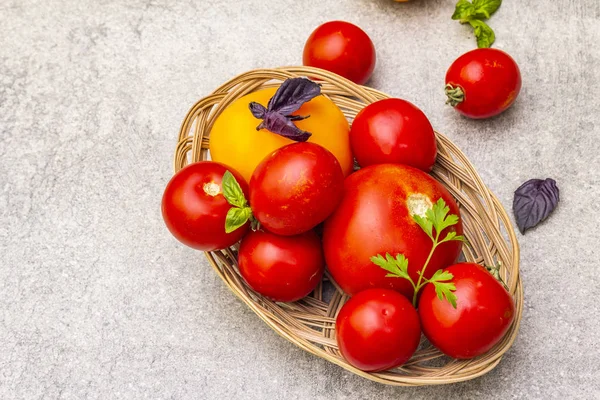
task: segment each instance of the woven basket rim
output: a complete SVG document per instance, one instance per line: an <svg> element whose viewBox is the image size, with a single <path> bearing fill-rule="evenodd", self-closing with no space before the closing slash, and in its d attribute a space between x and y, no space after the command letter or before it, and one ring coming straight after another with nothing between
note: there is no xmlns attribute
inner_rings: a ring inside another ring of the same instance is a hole
<svg viewBox="0 0 600 400"><path fill-rule="evenodd" d="M483 244L479 250L483 260L504 260L501 266L501 276L505 281L515 302L515 319L505 337L488 353L470 360L450 360L441 368L416 365L393 370L375 373L364 372L350 365L340 356L332 336L331 317L321 315L323 306L317 297L307 305L302 301L298 304L284 305L270 301L252 291L239 275L233 249L205 253L209 263L234 294L239 298L262 320L282 337L310 353L325 359L359 376L388 385L409 386L448 384L476 378L494 369L516 338L523 313L523 289L519 271L519 245L509 217L497 198L483 182L468 158L444 135L436 131L438 158L432 174L456 196L451 188L459 187L468 194L473 201L465 202L458 199L462 214L465 210L473 217L464 221L465 234L470 241L469 234ZM208 136L214 120L226 106L234 100L257 89L276 86L275 82L302 75L317 78L322 85L322 92L342 108L350 119L358 107L390 96L373 88L357 85L333 73L312 67L288 66L279 68L251 70L234 77L194 104L188 112L181 125L174 160L175 172L190 162L207 159ZM315 321L306 322L295 317L313 306ZM317 323L322 323L322 336L316 329L313 334L301 324ZM421 355L425 362L438 354L425 350ZM481 224L487 228L483 233L470 229L469 222L475 226ZM476 249L464 249L465 256L472 255L475 262ZM341 294L335 304L337 312L345 300Z"/></svg>

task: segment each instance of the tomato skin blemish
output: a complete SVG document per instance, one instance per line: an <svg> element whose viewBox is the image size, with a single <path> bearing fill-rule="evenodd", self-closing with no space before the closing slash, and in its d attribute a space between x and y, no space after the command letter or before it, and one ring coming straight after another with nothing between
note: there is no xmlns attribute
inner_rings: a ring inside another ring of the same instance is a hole
<svg viewBox="0 0 600 400"><path fill-rule="evenodd" d="M414 193L409 195L406 202L408 210L410 215L418 215L422 217L426 217L426 210L433 208L433 203L429 197L421 193Z"/></svg>

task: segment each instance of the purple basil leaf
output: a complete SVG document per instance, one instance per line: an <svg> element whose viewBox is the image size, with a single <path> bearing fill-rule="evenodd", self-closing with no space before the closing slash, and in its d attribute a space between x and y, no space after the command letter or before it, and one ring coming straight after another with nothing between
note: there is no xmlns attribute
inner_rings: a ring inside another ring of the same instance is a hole
<svg viewBox="0 0 600 400"><path fill-rule="evenodd" d="M255 118L264 120L257 126L257 130L265 129L295 141L302 142L306 141L312 134L302 130L295 126L293 122L308 118L309 116L290 115L297 110L304 104L320 94L320 86L306 78L291 78L284 81L270 100L267 107L255 102L249 104L250 111Z"/></svg>
<svg viewBox="0 0 600 400"><path fill-rule="evenodd" d="M251 112L255 118L260 119L264 119L267 110L264 106L260 104L255 102L251 102L249 105Z"/></svg>
<svg viewBox="0 0 600 400"><path fill-rule="evenodd" d="M513 205L513 209L518 228L523 234L528 229L535 226L548 217L548 216L555 208L559 201L559 190L554 179L548 178L544 180L540 179L532 179L527 181L523 184L515 191Z"/></svg>
<svg viewBox="0 0 600 400"><path fill-rule="evenodd" d="M261 125L268 130L279 134L280 135L298 142L303 142L307 141L311 134L301 130L291 121L285 116L276 112L268 111L266 117Z"/></svg>
<svg viewBox="0 0 600 400"><path fill-rule="evenodd" d="M320 94L320 87L317 83L305 78L291 78L284 81L270 100L267 107L269 111L275 111L287 116L296 111L304 104Z"/></svg>

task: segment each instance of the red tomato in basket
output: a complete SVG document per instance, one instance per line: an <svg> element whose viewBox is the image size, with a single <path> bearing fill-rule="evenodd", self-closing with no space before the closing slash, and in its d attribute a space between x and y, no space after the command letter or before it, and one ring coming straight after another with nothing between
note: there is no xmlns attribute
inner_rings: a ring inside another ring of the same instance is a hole
<svg viewBox="0 0 600 400"><path fill-rule="evenodd" d="M413 214L423 215L439 198L443 198L450 210L450 214L460 215L456 202L447 190L431 176L415 168L397 164L380 164L364 168L350 175L345 181L344 197L338 208L325 222L323 238L324 251L328 268L333 278L346 293L353 295L362 290L373 287L395 289L411 299L415 291L409 281L405 279L386 277L387 272L371 262L370 258L379 254L384 255L388 252L392 255L403 254L408 260L408 272L413 280L417 283L418 275L428 256L432 246L431 239L412 218ZM462 243L458 241L450 241L439 245L433 255L424 275L428 279L435 271L455 263L461 251ZM447 228L440 234L443 238L448 232L455 231L457 235L462 234L462 224L459 219L458 224Z"/></svg>
<svg viewBox="0 0 600 400"><path fill-rule="evenodd" d="M375 164L391 163L406 164L420 169L426 172L430 171L435 161L437 153L437 147L433 127L423 112L411 103L401 99L391 98L378 101L367 106L358 113L352 124L350 135L350 140L352 151L360 166L364 167Z"/></svg>
<svg viewBox="0 0 600 400"><path fill-rule="evenodd" d="M520 91L522 82L519 67L511 56L501 50L490 48L480 48L465 53L453 62L446 74L446 92L451 103L458 112L468 117L476 119L488 118L499 114L509 108L515 101ZM457 99L458 103L453 103L452 98L458 94L451 91L456 88L460 88Z"/></svg>
<svg viewBox="0 0 600 400"><path fill-rule="evenodd" d="M248 230L249 222L231 233L225 233L225 221L227 213L231 206L223 196L221 184L224 173L228 170L233 174L245 195L248 196L248 185L238 172L231 168L219 163L210 161L201 161L187 166L175 174L167 185L162 198L162 212L163 218L170 232L180 241L190 247L205 251L210 251L226 248L238 242Z"/></svg>
<svg viewBox="0 0 600 400"><path fill-rule="evenodd" d="M485 353L501 340L508 330L515 316L515 307L513 299L504 287L483 267L474 263L459 263L445 269L454 275L452 281L456 287L456 309L446 300L440 300L437 296L433 284L427 284L423 290L419 303L419 313L423 331L430 342L448 356L460 359L472 358Z"/></svg>
<svg viewBox="0 0 600 400"><path fill-rule="evenodd" d="M322 278L324 267L324 261L320 239L314 231L310 231L294 236L280 236L272 233L261 231L254 231L245 236L241 243L238 256L238 261L240 273L249 285L257 292L273 300L283 302L290 302L298 300L312 292Z"/></svg>
<svg viewBox="0 0 600 400"><path fill-rule="evenodd" d="M333 72L361 85L367 82L375 67L376 57L374 45L368 35L361 29L355 25L342 21L330 21L316 28L306 42L303 54L303 65L320 68Z"/></svg>
<svg viewBox="0 0 600 400"><path fill-rule="evenodd" d="M250 183L250 203L255 217L266 230L281 235L294 235L311 230L324 220L332 213L342 199L344 176L339 163L333 154L323 147L314 143L304 142L284 146L265 158L257 167L252 176Z"/></svg>
<svg viewBox="0 0 600 400"><path fill-rule="evenodd" d="M382 371L402 365L409 360L417 349L420 339L421 333L419 320L417 312L409 301L402 295L392 290L386 289L369 289L359 293L346 302L338 314L336 321L336 339L341 353L350 364L364 371Z"/></svg>

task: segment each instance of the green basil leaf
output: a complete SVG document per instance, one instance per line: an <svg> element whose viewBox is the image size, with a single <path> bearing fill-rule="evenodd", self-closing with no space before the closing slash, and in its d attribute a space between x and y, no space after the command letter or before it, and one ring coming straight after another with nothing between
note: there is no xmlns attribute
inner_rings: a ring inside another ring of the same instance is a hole
<svg viewBox="0 0 600 400"><path fill-rule="evenodd" d="M247 206L247 202L245 198L244 194L239 184L231 172L226 171L223 177L221 182L223 194L226 199L231 205L236 207L243 208Z"/></svg>
<svg viewBox="0 0 600 400"><path fill-rule="evenodd" d="M497 11L501 4L503 0L473 0L473 6L475 11L474 16L478 19L489 19L492 14Z"/></svg>
<svg viewBox="0 0 600 400"><path fill-rule="evenodd" d="M229 209L229 210L226 216L225 227L225 232L230 233L234 231L242 226L248 221L252 214L250 207L241 208L233 207Z"/></svg>
<svg viewBox="0 0 600 400"><path fill-rule="evenodd" d="M467 0L459 0L456 5L454 13L452 16L452 20L458 20L462 23L466 23L470 19L472 18L475 13L475 8L473 4Z"/></svg>
<svg viewBox="0 0 600 400"><path fill-rule="evenodd" d="M474 29L474 33L477 39L477 44L479 48L488 48L494 43L495 39L495 35L492 29L484 22L480 20L470 20L469 23Z"/></svg>

